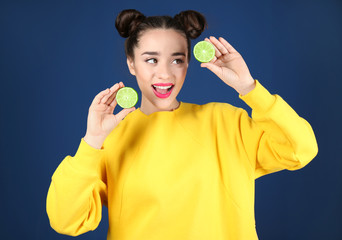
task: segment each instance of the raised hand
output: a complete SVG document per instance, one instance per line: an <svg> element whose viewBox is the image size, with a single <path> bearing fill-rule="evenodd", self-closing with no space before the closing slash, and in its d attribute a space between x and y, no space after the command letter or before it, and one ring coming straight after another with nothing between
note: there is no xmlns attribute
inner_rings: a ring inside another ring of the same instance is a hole
<svg viewBox="0 0 342 240"><path fill-rule="evenodd" d="M211 36L208 40L206 37L205 40L213 44L215 48L215 56L213 60L208 63L201 63L201 67L206 67L219 77L223 81L228 85L235 89L239 94L244 95L255 88L255 81L251 75L247 66L241 55L223 38L216 39L216 38Z"/></svg>
<svg viewBox="0 0 342 240"><path fill-rule="evenodd" d="M121 82L114 85L110 89L106 89L97 94L93 100L91 105L89 108L87 126L87 130L84 139L89 145L95 148L101 148L102 144L111 131L118 125L120 121L124 119L129 113L135 110L135 107L124 109L115 115L113 113L117 103L115 98L117 91L125 85Z"/></svg>

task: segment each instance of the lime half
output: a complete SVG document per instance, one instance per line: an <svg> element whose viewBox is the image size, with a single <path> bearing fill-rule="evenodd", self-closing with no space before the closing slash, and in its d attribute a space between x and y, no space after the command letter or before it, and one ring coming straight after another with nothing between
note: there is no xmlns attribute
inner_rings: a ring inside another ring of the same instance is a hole
<svg viewBox="0 0 342 240"><path fill-rule="evenodd" d="M130 108L134 106L137 103L138 99L138 94L133 88L129 87L124 87L120 89L119 89L117 93L116 94L116 100L119 106L123 108Z"/></svg>
<svg viewBox="0 0 342 240"><path fill-rule="evenodd" d="M196 59L200 62L210 62L215 56L215 50L214 46L210 43L206 41L199 41L194 47L193 52Z"/></svg>

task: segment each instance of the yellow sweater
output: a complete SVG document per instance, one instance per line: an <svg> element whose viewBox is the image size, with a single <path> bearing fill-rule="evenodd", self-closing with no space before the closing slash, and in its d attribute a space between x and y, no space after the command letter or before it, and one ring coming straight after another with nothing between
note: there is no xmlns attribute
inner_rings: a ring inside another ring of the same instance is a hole
<svg viewBox="0 0 342 240"><path fill-rule="evenodd" d="M66 156L53 175L47 198L47 211L51 225L57 232L75 236L96 228L101 220L102 203L108 207L109 223L108 240L249 240L258 239L255 227L254 208L254 193L255 179L263 175L284 169L295 170L303 167L315 157L318 151L316 140L310 124L302 118L278 95L272 95L257 81L256 88L244 96L240 96L252 109L252 119L245 110L223 103L211 103L200 105L181 102L180 107L173 111L156 112L146 115L138 109L128 115L111 133L106 139L101 149L92 148L82 138L78 149L74 157Z"/></svg>

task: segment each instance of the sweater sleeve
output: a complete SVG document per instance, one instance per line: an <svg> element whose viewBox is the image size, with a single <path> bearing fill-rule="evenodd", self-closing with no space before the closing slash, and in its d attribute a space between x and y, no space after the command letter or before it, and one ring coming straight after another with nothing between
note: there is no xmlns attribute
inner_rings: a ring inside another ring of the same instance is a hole
<svg viewBox="0 0 342 240"><path fill-rule="evenodd" d="M240 118L240 134L245 146L245 149L249 158L255 167L255 178L274 172L285 169L290 170L296 170L301 168L308 164L317 154L318 148L314 133L309 123L298 115L279 95L271 95L256 79L256 88L244 96L239 96L242 100L252 108L252 118L249 118L245 110Z"/></svg>
<svg viewBox="0 0 342 240"><path fill-rule="evenodd" d="M74 157L66 156L53 174L51 183L47 194L46 209L50 222L51 227L59 233L74 236L79 235L88 231L96 229L101 220L102 212L102 204L106 204L107 194L105 167L105 148L96 149L87 144L82 137L78 150Z"/></svg>

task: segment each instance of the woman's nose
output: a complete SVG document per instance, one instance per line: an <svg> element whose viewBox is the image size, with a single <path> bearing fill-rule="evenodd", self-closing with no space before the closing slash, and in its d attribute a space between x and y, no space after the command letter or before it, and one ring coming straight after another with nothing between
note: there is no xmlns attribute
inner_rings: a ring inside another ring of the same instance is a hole
<svg viewBox="0 0 342 240"><path fill-rule="evenodd" d="M157 74L158 78L162 79L166 79L170 78L171 72L170 66L167 65L169 64L159 64L158 68L157 69Z"/></svg>

